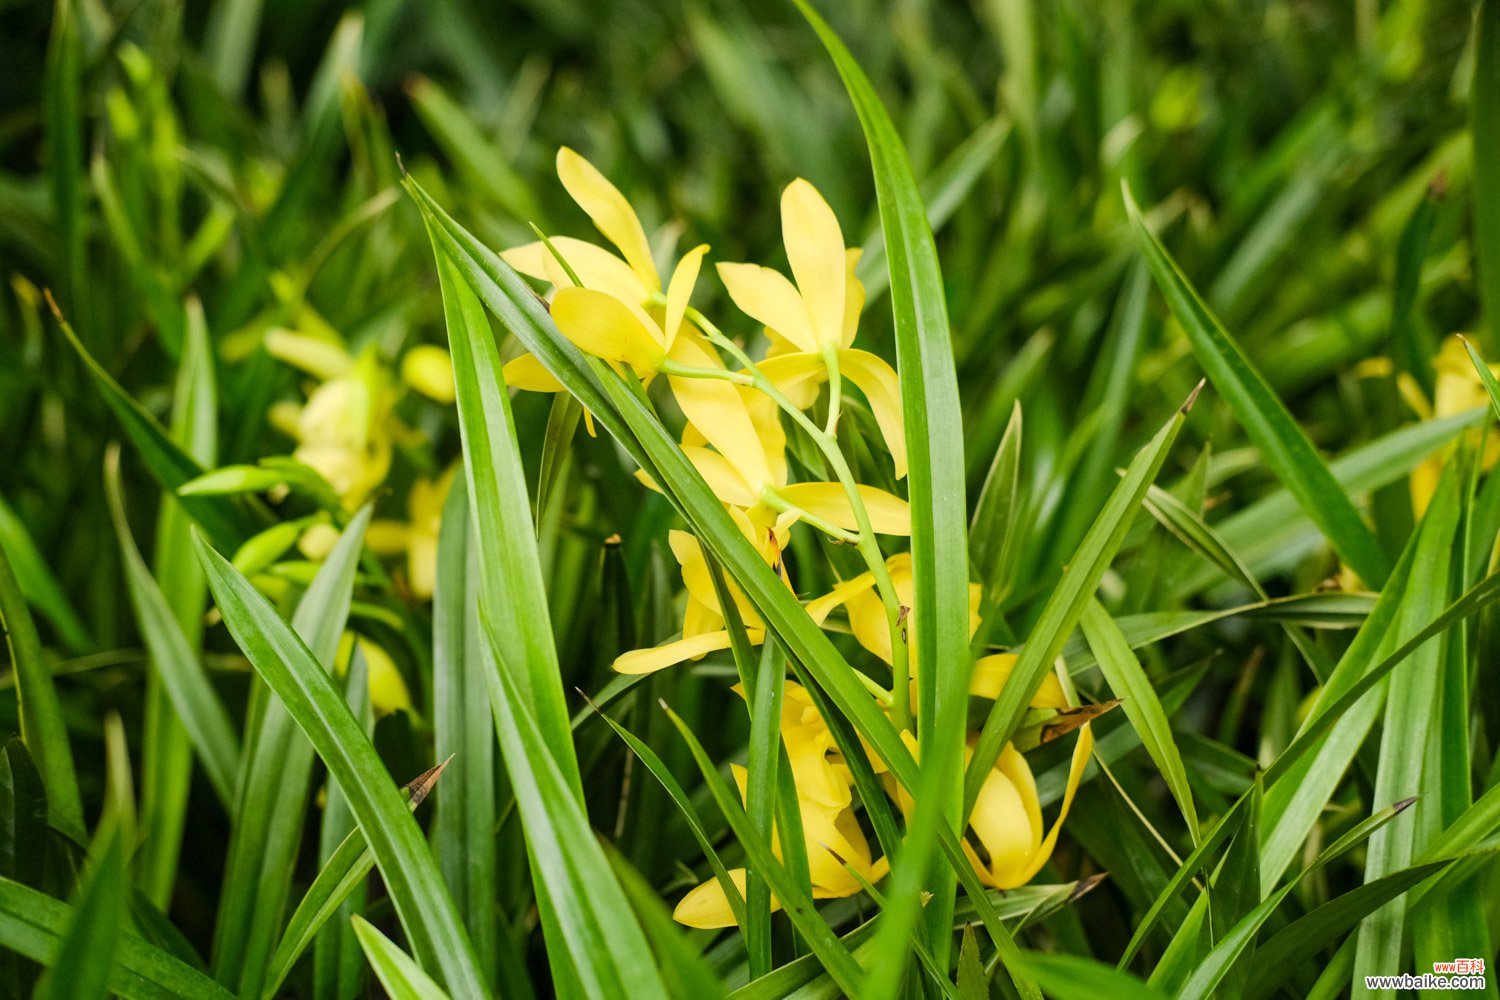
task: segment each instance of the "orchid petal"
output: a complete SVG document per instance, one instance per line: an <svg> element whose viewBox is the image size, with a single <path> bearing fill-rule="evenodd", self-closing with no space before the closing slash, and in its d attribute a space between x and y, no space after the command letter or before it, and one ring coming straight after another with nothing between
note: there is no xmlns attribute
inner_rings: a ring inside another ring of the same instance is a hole
<svg viewBox="0 0 1500 1000"><path fill-rule="evenodd" d="M837 218L824 199L809 182L800 178L790 183L783 193L781 204L783 235L790 265L805 307L814 339L819 344L840 345L844 327L847 275L844 240Z"/></svg>
<svg viewBox="0 0 1500 1000"><path fill-rule="evenodd" d="M563 146L557 154L557 171L560 179L570 195L589 216L601 233L616 246L640 280L651 291L659 290L660 282L644 230L636 213L622 193L590 162L572 149Z"/></svg>
<svg viewBox="0 0 1500 1000"><path fill-rule="evenodd" d="M739 309L802 351L817 352L817 345L801 295L789 279L776 270L753 264L720 262L717 271L731 298Z"/></svg>
<svg viewBox="0 0 1500 1000"><path fill-rule="evenodd" d="M839 352L840 372L864 394L894 463L896 480L903 478L907 471L907 452L898 375L884 359L863 350L846 349Z"/></svg>
<svg viewBox="0 0 1500 1000"><path fill-rule="evenodd" d="M858 531L858 526L853 511L843 487L835 483L798 483L781 487L778 492L787 503L847 531ZM872 528L878 534L905 536L911 533L910 508L906 501L888 492L860 484L857 490L869 516Z"/></svg>
<svg viewBox="0 0 1500 1000"><path fill-rule="evenodd" d="M640 370L655 370L664 358L664 351L654 322L638 307L596 290L580 288L560 289L552 303L552 316L560 331L582 350L605 360L628 363Z"/></svg>

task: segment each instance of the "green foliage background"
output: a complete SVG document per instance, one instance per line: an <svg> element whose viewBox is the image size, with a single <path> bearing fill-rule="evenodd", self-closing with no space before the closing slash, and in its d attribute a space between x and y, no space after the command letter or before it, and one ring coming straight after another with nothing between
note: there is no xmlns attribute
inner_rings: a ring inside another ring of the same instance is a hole
<svg viewBox="0 0 1500 1000"><path fill-rule="evenodd" d="M1360 977L1495 951L1500 770L1490 573L1500 510L1483 388L1474 369L1432 367L1450 333L1500 359L1500 5L1433 2L857 2L819 6L889 111L899 143L867 142L835 62L794 4L577 0L338 4L63 1L0 5L0 550L0 602L12 654L0 711L0 819L0 992L49 996L256 995L284 971L289 996L353 996L383 988L394 996L640 992L851 990L805 927L773 919L774 974L759 977L740 934L678 933L661 908L709 871L691 823L733 864L744 852L715 803L717 769L756 751L729 654L622 686L609 663L676 630L678 579L664 540L691 500L647 493L632 478L640 454L669 459L616 396L623 436L560 435L550 398L516 394L509 485L524 477L532 501L478 511L440 568L462 608L480 601L464 548L496 555L533 538L552 635L532 620L529 648L555 643L583 798L569 796L568 756L528 794L502 765L548 758L545 719L444 716L444 612L412 598L399 565L359 555L359 522L320 570L289 555L274 610L192 542L189 522L226 558L256 529L317 511L319 500L170 499L196 472L288 453L266 414L304 380L264 351L264 336L314 310L351 345L394 360L412 345L470 338L511 358L527 336L500 308L511 286L477 279L483 254L428 239L434 205L492 250L589 227L552 173L558 146L580 149L627 194L663 247L711 243L716 260L778 260L778 192L797 175L816 183L865 257L864 345L894 361L902 337L934 337L893 320L891 282L934 298L917 261L887 275L883 240L933 224L963 414L936 460L963 466L973 577L993 586L988 643L1060 648L1085 697L1126 701L1098 724L1099 755L1038 886L976 899L953 887L938 845L915 849L971 934L917 930L948 966L926 971L904 933L889 990L957 995L1337 995ZM352 624L395 658L415 708L374 720L357 684L326 684L298 703L276 685L306 683L284 615L319 663L331 659L352 595ZM440 473L460 452L456 411L408 394L397 412L418 434L402 443L376 515L401 517L410 483ZM358 886L312 948L286 927L321 870ZM533 887L522 824L557 836L582 899ZM859 568L807 532L792 554L804 596ZM455 759L413 825L395 791L452 753ZM880 908L867 897L823 904L818 920L847 935ZM1032 755L1044 804L1060 797L1067 753L1046 745ZM1410 402L1441 396L1442 377L1470 383L1471 406L1433 416ZM1407 480L1432 455L1446 470L1423 519ZM1109 497L1141 449L1163 464L1116 507ZM864 482L891 485L854 422L846 443ZM472 411L507 449L503 404L491 383ZM641 756L586 708L581 690L640 740ZM117 463L125 539L122 545L101 474ZM885 912L913 922L915 898L888 889ZM485 679L458 673L471 705L486 702ZM499 589L529 586L525 568L505 564ZM1205 374L1210 382L1177 431L1174 417ZM695 302L710 313L728 302L710 281ZM1120 532L1113 548L1090 543L1095 520ZM40 291L47 288L77 336L66 337ZM659 700L703 743L684 742ZM651 773L682 783L678 804ZM899 186L906 161L921 194Z"/></svg>

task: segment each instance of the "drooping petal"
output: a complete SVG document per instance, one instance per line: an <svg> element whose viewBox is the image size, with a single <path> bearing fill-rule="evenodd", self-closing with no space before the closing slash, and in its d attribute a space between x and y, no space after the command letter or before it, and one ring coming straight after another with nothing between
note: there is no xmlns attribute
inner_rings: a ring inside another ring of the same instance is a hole
<svg viewBox="0 0 1500 1000"><path fill-rule="evenodd" d="M765 448L739 387L721 379L669 376L669 383L676 399L685 416L734 468L757 496L761 488L773 482ZM723 367L717 358L692 336L679 336L673 346L672 359L682 364L698 368Z"/></svg>
<svg viewBox="0 0 1500 1000"><path fill-rule="evenodd" d="M1093 745L1091 725L1086 724L1081 727L1071 760L1065 792L1056 820L1025 868L1017 874L1012 886L1001 886L1007 888L1024 884L1032 879L1050 858L1092 753ZM1031 786L1032 801L1035 801L1035 785L1033 780ZM1029 767L1025 774L1030 775Z"/></svg>
<svg viewBox="0 0 1500 1000"><path fill-rule="evenodd" d="M718 273L736 307L803 351L816 352L817 347L806 309L796 287L779 271L753 264L720 262L717 266Z"/></svg>
<svg viewBox="0 0 1500 1000"><path fill-rule="evenodd" d="M294 366L318 379L326 381L345 375L354 367L354 359L341 343L280 328L267 331L264 338L264 345L267 352L277 359Z"/></svg>
<svg viewBox="0 0 1500 1000"><path fill-rule="evenodd" d="M586 159L569 147L562 147L557 154L557 173L570 195L589 216L601 233L615 245L643 283L652 291L660 290L660 280L653 261L646 235L637 215L623 194Z"/></svg>
<svg viewBox="0 0 1500 1000"><path fill-rule="evenodd" d="M842 485L835 483L797 483L782 487L779 492L788 503L846 530L853 531L859 530L853 511ZM889 493L870 486L858 485L858 492L869 516L873 530L879 534L905 536L911 533L910 508L906 501Z"/></svg>
<svg viewBox="0 0 1500 1000"><path fill-rule="evenodd" d="M830 592L809 602L806 606L806 612L820 627L834 608L844 605L853 595L874 588L874 577L872 573L866 572L835 585Z"/></svg>
<svg viewBox="0 0 1500 1000"><path fill-rule="evenodd" d="M560 331L581 349L605 360L628 363L639 370L650 371L660 366L664 353L654 322L639 308L599 291L579 288L567 288L559 291L553 301L552 316Z"/></svg>
<svg viewBox="0 0 1500 1000"><path fill-rule="evenodd" d="M702 260L709 247L705 244L694 248L681 259L676 267L669 283L666 297L665 322L663 328L666 348L670 352L691 297L701 266Z"/></svg>
<svg viewBox="0 0 1500 1000"><path fill-rule="evenodd" d="M907 471L907 453L900 392L897 374L884 359L863 350L847 349L839 353L840 372L864 394L893 460L896 480L903 478Z"/></svg>
<svg viewBox="0 0 1500 1000"><path fill-rule="evenodd" d="M684 661L712 652L729 648L730 638L727 631L705 633L673 641L654 647L629 651L614 660L613 669L619 673L633 675L649 674ZM747 629L747 634L753 645L762 641L764 633L757 629Z"/></svg>
<svg viewBox="0 0 1500 1000"><path fill-rule="evenodd" d="M699 635L721 630L724 626L724 618L717 610L706 606L691 596L686 601L682 633L684 638L690 638Z"/></svg>
<svg viewBox="0 0 1500 1000"><path fill-rule="evenodd" d="M502 375L507 385L521 390L552 393L564 391L564 387L534 355L527 353L518 356L503 366Z"/></svg>
<svg viewBox="0 0 1500 1000"><path fill-rule="evenodd" d="M790 265L807 312L814 339L820 344L840 345L844 326L847 269L843 236L836 216L816 189L804 179L797 178L784 190L781 204L783 235Z"/></svg>
<svg viewBox="0 0 1500 1000"><path fill-rule="evenodd" d="M885 605L875 587L850 595L845 605L851 631L859 643L867 650L888 664L893 664L893 659L890 626ZM912 636L915 620L909 620L907 626L908 640Z"/></svg>
<svg viewBox="0 0 1500 1000"><path fill-rule="evenodd" d="M699 929L718 929L736 925L734 915L721 884L715 876L710 878L688 892L679 902L673 913L673 918L676 922ZM730 880L740 893L741 899L745 897L747 872L743 867L726 870ZM773 895L771 899L772 913L780 909L780 902Z"/></svg>
<svg viewBox="0 0 1500 1000"><path fill-rule="evenodd" d="M1027 869L1037 849L1041 836L1039 821L1035 824L1022 794L1008 773L998 766L987 775L976 800L969 824L989 857L989 864L978 869L997 888L1013 888L1024 883L1024 879L1016 881L1017 877ZM1002 752L1002 758L1009 754L1020 755L1008 744Z"/></svg>
<svg viewBox="0 0 1500 1000"><path fill-rule="evenodd" d="M442 403L453 403L456 393L452 362L447 349L430 344L419 344L408 350L401 360L401 374L403 381L412 388L433 400Z"/></svg>

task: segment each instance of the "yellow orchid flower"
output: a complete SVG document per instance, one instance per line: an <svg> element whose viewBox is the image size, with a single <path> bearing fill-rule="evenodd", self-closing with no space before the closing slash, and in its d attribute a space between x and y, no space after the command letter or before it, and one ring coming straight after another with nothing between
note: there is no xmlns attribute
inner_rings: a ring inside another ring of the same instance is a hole
<svg viewBox="0 0 1500 1000"><path fill-rule="evenodd" d="M346 630L341 638L336 660L340 677L347 673L356 641L365 662L371 705L377 715L385 715L412 708L409 693L402 676L394 661L386 650L373 641Z"/></svg>
<svg viewBox="0 0 1500 1000"><path fill-rule="evenodd" d="M625 652L614 661L613 669L627 675L651 673L690 659L698 659L710 652L729 648L730 642L722 607L698 539L685 531L673 530L669 532L669 545L680 566L687 597L681 638L653 647ZM758 549L769 565L779 568L780 554L791 525L791 518L780 519L762 535L742 512L731 509L730 514L745 535ZM726 578L726 584L752 644L759 644L764 639L764 624L753 605L734 582Z"/></svg>
<svg viewBox="0 0 1500 1000"><path fill-rule="evenodd" d="M683 451L718 498L728 506L745 510L753 523L764 524L785 511L850 532L858 530L858 523L846 492L840 484L828 482L788 483L788 468L785 457L785 436L774 401L750 387L718 379L670 374L668 380L677 403L689 421L683 437ZM876 534L910 535L910 512L906 501L878 488L860 485L856 488ZM695 369L722 368L720 359L696 336L679 337L673 359Z"/></svg>
<svg viewBox="0 0 1500 1000"><path fill-rule="evenodd" d="M890 633L885 608L877 592L873 573L867 572L837 584L829 593L808 603L806 609L815 622L822 625L832 611L841 606L845 609L852 633L862 646L889 664L893 663ZM910 553L899 553L886 559L886 566L900 604L908 609L914 607L914 584ZM969 589L970 635L976 631L980 623L978 611L981 598L981 586L971 582ZM906 622L909 646L914 643L914 630L918 624L913 617Z"/></svg>
<svg viewBox="0 0 1500 1000"><path fill-rule="evenodd" d="M982 882L995 889L1012 889L1028 883L1050 858L1063 823L1069 811L1094 745L1090 724L1080 727L1059 812L1052 826L1045 834L1035 780L1023 755L1007 742L982 786L969 821L974 838L966 837L960 844ZM972 755L972 748L966 751L966 762Z"/></svg>
<svg viewBox="0 0 1500 1000"><path fill-rule="evenodd" d="M458 468L456 461L435 480L418 479L411 486L407 500L408 520L404 522L387 519L378 519L371 523L367 535L367 542L371 549L381 555L406 554L408 585L412 594L422 600L430 599L434 593L438 538L444 506Z"/></svg>
<svg viewBox="0 0 1500 1000"><path fill-rule="evenodd" d="M565 146L557 154L557 173L567 191L605 237L619 251L618 255L585 240L564 236L550 237L550 248L541 240L502 252L502 259L519 272L556 287L551 310L560 330L585 351L610 361L629 364L644 378L670 356L707 246L696 247L679 261L668 284L664 305L658 305L662 285L642 223L626 198L589 160ZM508 384L531 391L561 392L562 387L534 356L523 355L506 364L503 372Z"/></svg>
<svg viewBox="0 0 1500 1000"><path fill-rule="evenodd" d="M1439 419L1489 405L1489 395L1460 337L1452 334L1445 339L1433 362L1435 380L1433 400L1429 403L1414 379L1404 372L1398 377L1397 385L1403 396L1422 420ZM1445 449L1426 459L1412 471L1410 481L1414 512L1419 517L1424 513L1436 489L1450 449ZM1500 441L1489 439L1483 458L1483 468L1487 470L1500 458ZM1490 365L1491 373L1500 378L1500 365Z"/></svg>
<svg viewBox="0 0 1500 1000"><path fill-rule="evenodd" d="M845 897L862 891L861 883L844 866L845 862L870 884L879 881L889 869L885 858L872 861L869 845L853 811L852 775L838 754L833 738L807 692L796 682L785 683L780 729L795 784L809 865L812 895L820 899ZM688 926L707 929L734 926L734 917L722 886L716 878L710 878L687 893L674 909L674 919ZM746 881L745 868L730 869L729 878L744 897ZM742 766L730 765L743 798L747 788L747 772ZM773 827L771 850L781 858L779 835ZM780 902L773 897L772 910L780 909ZM736 686L734 691L744 697L743 688Z"/></svg>
<svg viewBox="0 0 1500 1000"><path fill-rule="evenodd" d="M907 458L898 379L892 367L876 354L852 348L865 296L864 289L853 273L861 251L846 247L837 217L813 185L799 177L784 190L781 203L784 242L795 283L775 269L744 263L719 263L716 268L733 301L746 314L763 324L772 345L766 359L758 364L760 371L799 407L811 406L819 385L835 374L855 384L864 394L893 458L897 479L906 475Z"/></svg>

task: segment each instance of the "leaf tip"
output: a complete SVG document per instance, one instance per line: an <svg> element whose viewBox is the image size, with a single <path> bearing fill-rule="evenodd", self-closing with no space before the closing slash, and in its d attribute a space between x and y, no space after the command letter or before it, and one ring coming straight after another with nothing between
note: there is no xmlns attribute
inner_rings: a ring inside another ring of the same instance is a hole
<svg viewBox="0 0 1500 1000"><path fill-rule="evenodd" d="M1414 805L1420 796L1413 795L1397 802L1393 804L1392 809L1393 815L1397 815Z"/></svg>
<svg viewBox="0 0 1500 1000"><path fill-rule="evenodd" d="M1190 413L1199 395L1206 383L1206 378L1201 378L1180 408L1180 412L1184 414Z"/></svg>

